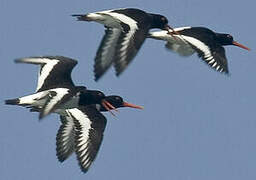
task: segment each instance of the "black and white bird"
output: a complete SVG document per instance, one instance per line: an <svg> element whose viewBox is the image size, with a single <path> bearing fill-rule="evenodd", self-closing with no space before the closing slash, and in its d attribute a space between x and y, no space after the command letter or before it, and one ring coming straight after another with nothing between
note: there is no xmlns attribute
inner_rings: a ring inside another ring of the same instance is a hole
<svg viewBox="0 0 256 180"><path fill-rule="evenodd" d="M57 158L62 162L75 151L81 168L83 172L86 172L95 158L97 154L102 141L104 131L106 124L106 118L99 111L110 111L120 107L129 107L142 109L142 107L125 102L118 96L105 96L102 92L94 90L88 90L84 87L80 86L75 86L71 78L71 74L73 67L78 63L74 60L66 57L58 56L44 56L42 57L33 57L18 59L14 61L18 63L27 63L40 65L37 88L35 93L30 95L19 98L6 100L5 104L24 106L30 108L31 111L36 112L40 112L40 118L52 112L60 114L61 123L62 123L58 131L56 139L57 151Z"/></svg>
<svg viewBox="0 0 256 180"><path fill-rule="evenodd" d="M161 40L167 41L165 46L166 48L175 52L182 56L189 56L196 52L197 52L198 56L202 58L204 62L205 62L211 67L217 71L222 72L227 74L229 73L227 60L223 46L228 45L233 45L247 50L251 50L249 48L233 40L233 37L229 34L217 33L207 28L203 27L182 27L173 29L180 35L171 34L167 31L162 31L150 32L148 37Z"/></svg>
<svg viewBox="0 0 256 180"><path fill-rule="evenodd" d="M74 108L82 105L95 104L102 103L111 108L110 104L101 100L106 96L102 92L94 90L87 90L86 87L80 86L75 86L71 78L71 74L72 70L77 63L77 61L73 59L61 56L43 56L41 57L33 57L23 58L15 60L16 63L21 63L36 64L40 66L38 77L38 81L37 85L36 92L30 95L24 96L19 98L11 99L5 101L6 104L24 106L29 108L33 111L40 111L39 118L40 119L53 112L60 113L64 110L68 108Z"/></svg>
<svg viewBox="0 0 256 180"><path fill-rule="evenodd" d="M83 172L87 172L89 168L95 159L100 147L103 137L104 130L106 126L107 119L99 111L109 111L109 108L98 104L99 105L79 106L78 108L66 109L66 115L62 115L60 116L62 123L58 131L56 139L56 146L57 156L60 162L65 161L75 150L80 167ZM115 107L113 108L128 107L142 109L143 107L124 102L120 96L106 96L105 100Z"/></svg>
<svg viewBox="0 0 256 180"><path fill-rule="evenodd" d="M171 28L168 24L167 18L159 14L148 13L139 9L131 8L124 8L122 9L118 9L102 11L98 12L90 13L83 15L71 15L77 17L78 21L94 21L104 25L106 27L105 34L103 38L96 54L94 68L95 78L96 82L108 69L113 63L118 77L126 68L136 55L145 40L150 29L157 28L169 31Z"/></svg>

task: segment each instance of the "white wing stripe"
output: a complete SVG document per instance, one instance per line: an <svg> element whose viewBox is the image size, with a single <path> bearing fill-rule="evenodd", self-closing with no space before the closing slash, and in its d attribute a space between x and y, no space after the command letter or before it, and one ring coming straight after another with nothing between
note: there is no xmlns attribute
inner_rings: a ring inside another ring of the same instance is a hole
<svg viewBox="0 0 256 180"><path fill-rule="evenodd" d="M208 58L213 58L213 57L209 48L207 45L200 41L195 38L187 36L182 35L183 38L194 46L198 49L202 51L204 55L204 58L210 59Z"/></svg>
<svg viewBox="0 0 256 180"><path fill-rule="evenodd" d="M85 151L86 149L84 149L85 150L81 149L82 152L80 156L84 156L85 154L87 152ZM82 150L83 150L83 151Z"/></svg>
<svg viewBox="0 0 256 180"><path fill-rule="evenodd" d="M51 59L49 59L41 57L29 57L27 58L23 58L17 59L17 62L20 63L25 63L38 64L42 64L42 65L50 62L51 61L53 60Z"/></svg>
<svg viewBox="0 0 256 180"><path fill-rule="evenodd" d="M212 60L207 63L209 64L211 64L216 61L213 59Z"/></svg>
<svg viewBox="0 0 256 180"><path fill-rule="evenodd" d="M63 144L66 145L68 141L65 141L69 139L73 130L74 126L73 120L71 118L67 117L65 118L68 120L65 125L64 131L63 132L63 136L62 134L63 138Z"/></svg>
<svg viewBox="0 0 256 180"><path fill-rule="evenodd" d="M212 56L205 58L206 61L208 61L212 60Z"/></svg>
<svg viewBox="0 0 256 180"><path fill-rule="evenodd" d="M38 81L36 91L38 91L42 86L45 80L50 73L54 67L54 66L60 61L55 59L51 59L40 57L33 57L29 58L22 58L17 60L16 62L21 63L26 63L39 64L42 66L39 68L38 77ZM42 67L43 65L43 69Z"/></svg>
<svg viewBox="0 0 256 180"><path fill-rule="evenodd" d="M78 137L78 140L79 144L75 147L79 148L77 150L77 152L82 153L78 155L81 159L80 161L83 167L87 169L90 164L90 160L88 152L89 133L89 131L92 127L91 126L91 121L85 113L76 108L71 109L67 110L79 123L81 128L81 131Z"/></svg>
<svg viewBox="0 0 256 180"><path fill-rule="evenodd" d="M220 67L221 66L217 66L216 69L218 71Z"/></svg>
<svg viewBox="0 0 256 180"><path fill-rule="evenodd" d="M86 150L87 144L83 138L86 138L84 137L83 137L78 140L81 140L81 142L77 145L80 146L79 151L83 151L85 148Z"/></svg>
<svg viewBox="0 0 256 180"><path fill-rule="evenodd" d="M211 66L214 67L217 65L217 62L216 62Z"/></svg>
<svg viewBox="0 0 256 180"><path fill-rule="evenodd" d="M55 105L60 101L61 101L61 100L65 95L69 93L69 89L65 88L55 88L57 89L52 89L50 90L56 92L56 96L51 97L50 101L46 106L44 109L44 110L43 114L45 115L49 113L52 109L54 106Z"/></svg>
<svg viewBox="0 0 256 180"><path fill-rule="evenodd" d="M138 28L137 23L136 21L129 17L125 15L113 12L109 12L105 13L108 14L113 17L124 23L125 23L129 26L130 30L129 31L126 35L124 39L124 40L121 45L122 45L121 50L120 48L121 56L120 62L125 60L126 58L126 52L128 45L129 47L129 42L134 35L134 34Z"/></svg>
<svg viewBox="0 0 256 180"><path fill-rule="evenodd" d="M88 159L88 155L85 155L82 159L82 163L84 161L83 165L84 164L86 164L88 160L87 157Z"/></svg>
<svg viewBox="0 0 256 180"><path fill-rule="evenodd" d="M74 109L68 109L67 111L80 123L81 127L81 131L82 131L80 135L79 134L79 139L77 139L81 142L77 145L80 146L82 147L79 147L79 151L82 151L87 148L87 142L89 138L89 131L91 128L91 122L87 115L83 113L83 112L76 108L72 108Z"/></svg>
<svg viewBox="0 0 256 180"><path fill-rule="evenodd" d="M113 12L107 12L104 14L108 14L116 19L117 19L122 22L125 23L130 26L130 29L138 29L137 22L131 18L125 15Z"/></svg>
<svg viewBox="0 0 256 180"><path fill-rule="evenodd" d="M101 62L101 67L105 67L110 63L108 62L113 60L112 59L115 53L115 47L121 32L122 31L116 28L113 28L112 30L112 34L110 35L108 40L106 42L102 50L101 59L100 64Z"/></svg>
<svg viewBox="0 0 256 180"><path fill-rule="evenodd" d="M120 48L120 52L121 54L120 55L121 59L120 57L120 62L124 61L126 59L128 47L130 43L130 41L134 40L133 39L133 35L134 36L136 30L134 28L132 31L132 29L126 34L125 39L124 37L122 44L121 42L122 47Z"/></svg>
<svg viewBox="0 0 256 180"><path fill-rule="evenodd" d="M185 27L174 28L174 31L180 31L187 29L191 29L191 27L187 26ZM174 32L172 30L168 30L171 32Z"/></svg>
<svg viewBox="0 0 256 180"><path fill-rule="evenodd" d="M59 61L60 60L53 60L45 59L44 57L43 61L44 60L46 64L41 68L41 73L39 72L38 82L36 90L37 92L43 85L45 80L48 76L54 67Z"/></svg>

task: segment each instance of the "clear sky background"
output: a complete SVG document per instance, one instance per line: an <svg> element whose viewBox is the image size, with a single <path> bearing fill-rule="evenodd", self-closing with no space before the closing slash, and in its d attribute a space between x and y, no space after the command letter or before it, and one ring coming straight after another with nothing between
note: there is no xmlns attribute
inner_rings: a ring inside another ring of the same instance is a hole
<svg viewBox="0 0 256 180"><path fill-rule="evenodd" d="M69 1L1 0L0 5L0 78L1 86L0 90L1 110L0 141L0 180L31 179L43 180L48 179L75 180L84 179L97 180L101 179L112 180L157 179L170 180L229 180L256 179L256 102L255 68L256 64L255 53L255 2L251 0L239 1L172 0L154 1L131 0L127 1L115 0L94 1L84 0ZM116 118L105 112L108 121L104 139L97 158L87 174L81 173L75 155L63 163L59 163L55 154L55 139L57 130L60 124L58 115L52 114L39 123L37 114L29 113L27 109L20 107L4 105L4 100L29 94L33 92L36 86L38 67L31 65L16 64L12 61L16 58L40 55L62 55L78 59L78 65L72 73L74 82L78 85L84 85L91 89L98 89L108 94L114 94L121 95L126 101L144 106L145 110L127 109L121 109ZM251 53L237 47L225 47L231 75L227 76L213 71L195 55L188 58L183 58L164 49L164 42L148 39L130 66L119 78L115 77L113 68L97 84L93 79L93 67L95 54L104 32L104 27L96 23L77 22L69 15L73 14L92 12L122 7L137 7L149 12L162 14L169 18L169 23L172 27L187 26L206 26L218 32L231 33L237 41L251 48Z"/></svg>

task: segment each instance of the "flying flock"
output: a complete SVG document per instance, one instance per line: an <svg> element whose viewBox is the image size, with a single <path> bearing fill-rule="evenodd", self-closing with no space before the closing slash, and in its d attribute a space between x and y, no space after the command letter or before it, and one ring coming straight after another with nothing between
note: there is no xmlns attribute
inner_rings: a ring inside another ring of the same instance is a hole
<svg viewBox="0 0 256 180"><path fill-rule="evenodd" d="M91 90L84 86L76 86L73 82L71 76L71 72L78 62L72 58L61 56L35 56L16 59L15 62L20 63L39 65L39 69L37 87L34 93L22 97L6 100L4 104L22 106L27 108L32 112L38 112L40 120L52 113L57 113L60 117L61 125L57 133L56 140L56 154L59 161L63 163L74 151L76 155L82 172L87 172L89 168L94 161L99 150L102 140L107 121L102 112L108 111L113 114L118 108L127 107L141 109L144 107L133 104L124 101L122 97L118 95L106 95L102 92L98 90ZM249 48L235 41L230 34L217 33L205 27L185 27L173 28L168 25L168 20L164 15L148 13L142 10L133 8L124 8L120 9L108 10L84 14L77 14L71 15L79 21L96 22L105 26L105 32L98 49L94 61L94 75L95 81L98 81L113 64L117 77L121 74L135 57L140 49L146 38L151 38L163 41L168 50L175 52L184 57L190 56L195 53L210 67L218 72L228 74L229 72L224 46L229 45L233 45L249 51ZM148 32L152 29L161 29L158 31Z"/></svg>

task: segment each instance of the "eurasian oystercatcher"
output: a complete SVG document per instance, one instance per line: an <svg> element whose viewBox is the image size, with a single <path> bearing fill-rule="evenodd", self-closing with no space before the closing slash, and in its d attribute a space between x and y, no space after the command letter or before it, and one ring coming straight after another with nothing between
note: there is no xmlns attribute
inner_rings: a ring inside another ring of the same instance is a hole
<svg viewBox="0 0 256 180"><path fill-rule="evenodd" d="M109 10L79 15L71 15L77 17L78 21L94 21L103 24L106 28L105 34L103 38L96 54L94 68L95 78L96 82L108 69L113 63L116 71L116 75L118 76L125 70L128 65L136 55L143 43L150 29L157 28L163 29L168 31L172 29L168 24L167 18L161 15L157 14L148 13L139 9L128 8L119 9Z"/></svg>
<svg viewBox="0 0 256 180"><path fill-rule="evenodd" d="M107 119L99 112L101 111L108 111L114 109L112 108L110 109L104 105L96 104L98 105L80 106L78 108L68 109L66 110L66 114L60 116L62 124L59 129L56 138L56 148L58 160L61 162L65 161L75 150L77 157L81 169L84 173L87 172L92 163L95 159L101 144L103 137L103 133L106 126ZM127 107L142 109L143 107L124 102L120 96L106 96L105 101L108 102L114 106L114 108Z"/></svg>
<svg viewBox="0 0 256 180"><path fill-rule="evenodd" d="M43 56L41 57L35 57L23 58L15 60L16 63L23 63L36 64L40 65L37 87L35 93L30 95L14 99L10 99L5 101L6 104L24 106L32 109L30 111L40 111L39 118L40 119L53 112L62 113L60 112L68 108L74 108L83 105L95 104L102 103L110 108L111 106L110 104L101 100L106 97L102 92L94 90L87 90L86 87L80 86L75 86L71 78L71 73L73 68L77 63L77 61L66 57L60 56Z"/></svg>
<svg viewBox="0 0 256 180"><path fill-rule="evenodd" d="M227 74L229 73L228 68L227 60L223 46L228 45L234 45L247 50L251 50L249 48L233 40L233 37L229 34L217 33L207 28L203 27L181 27L173 29L180 35L170 34L171 31L164 31L150 32L148 37L152 38L167 41L165 46L166 48L175 52L182 56L189 56L196 52L197 52L199 57L200 57L211 67L217 71L226 73Z"/></svg>

